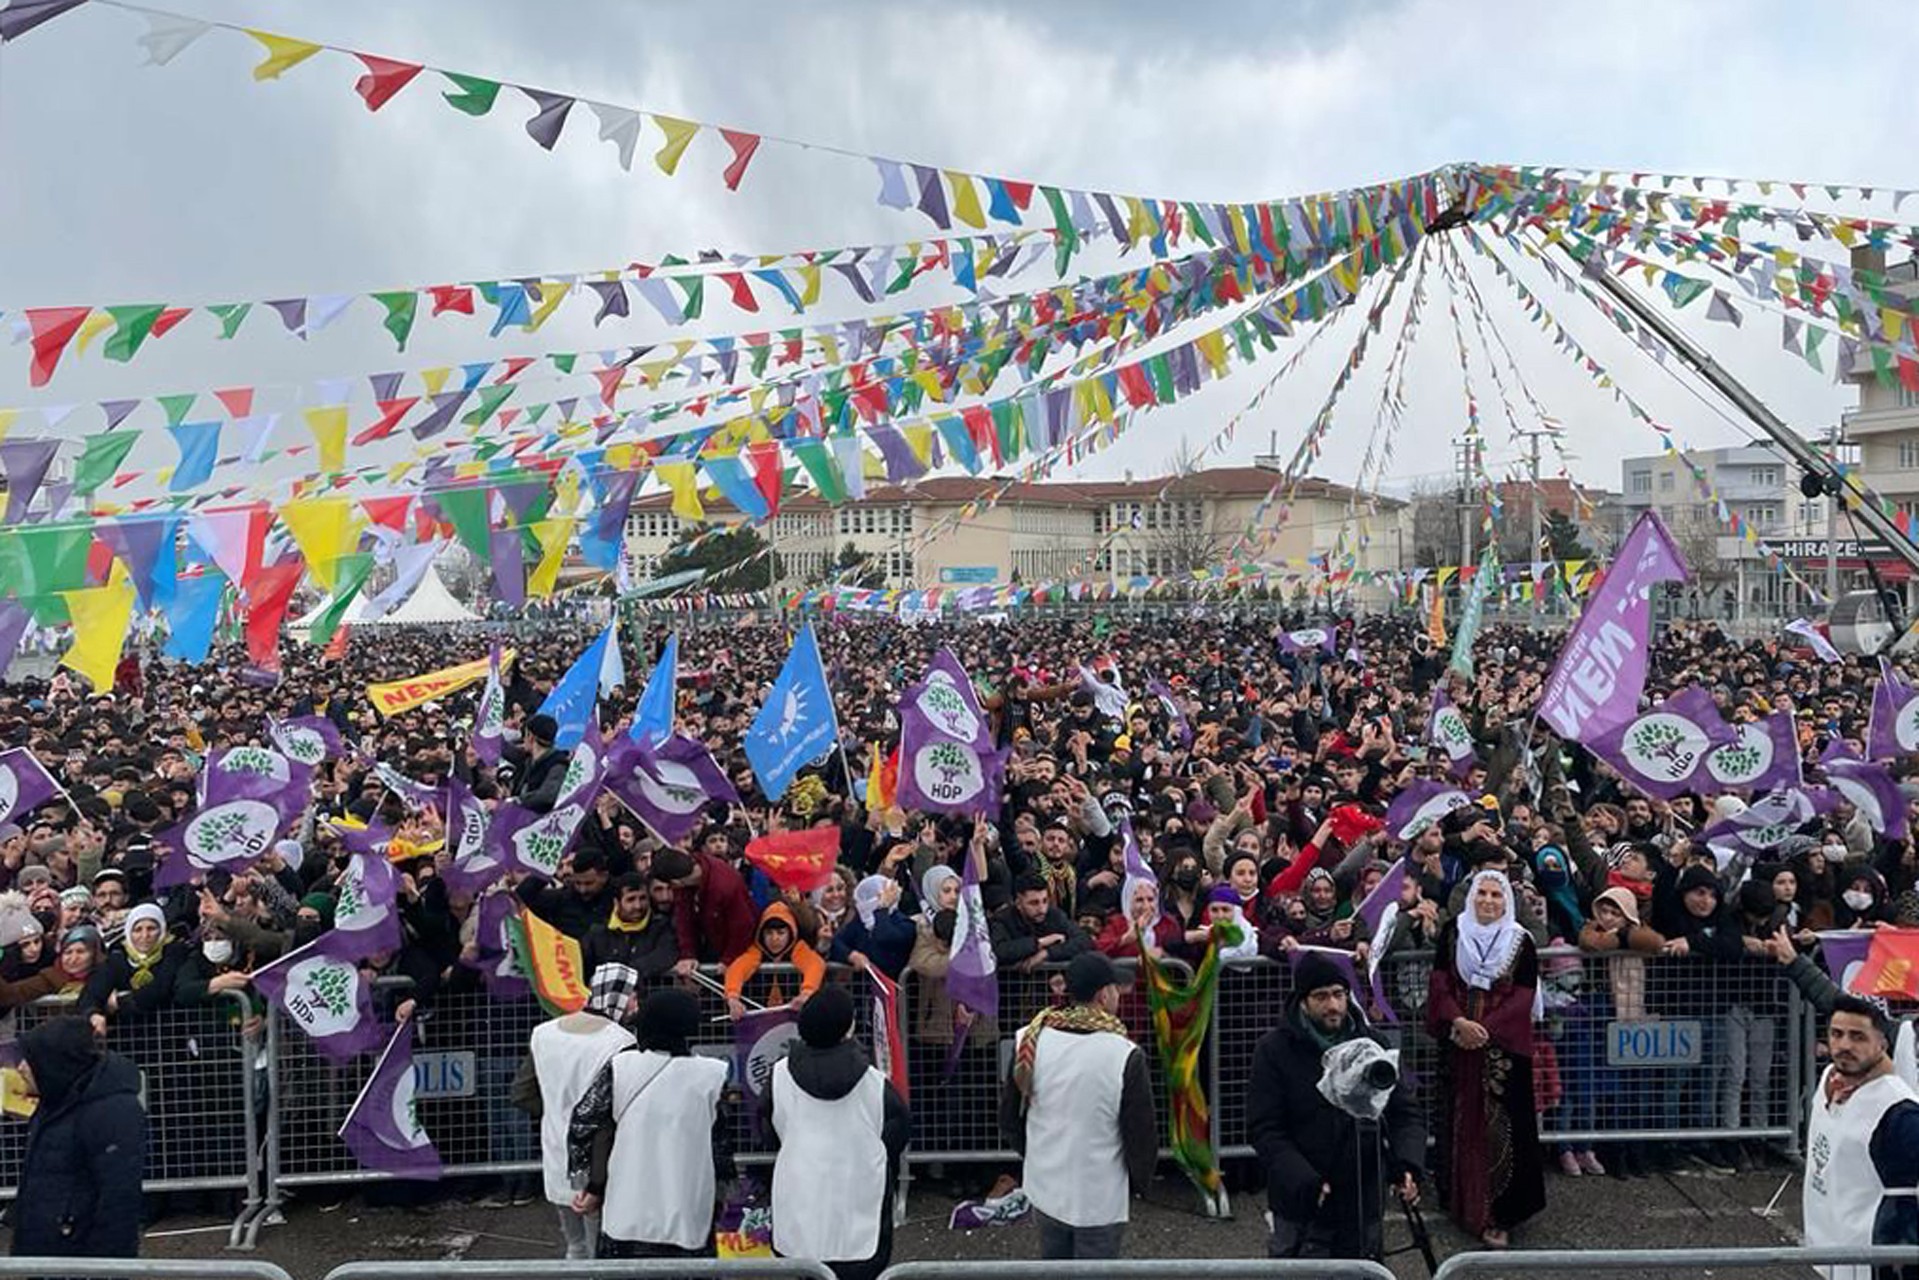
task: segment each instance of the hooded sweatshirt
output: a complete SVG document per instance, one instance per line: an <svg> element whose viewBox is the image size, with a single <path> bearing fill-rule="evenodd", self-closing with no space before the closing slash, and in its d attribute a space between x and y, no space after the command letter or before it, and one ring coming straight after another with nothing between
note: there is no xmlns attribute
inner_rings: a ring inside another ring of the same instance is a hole
<svg viewBox="0 0 1919 1280"><path fill-rule="evenodd" d="M821 985L825 976L825 963L817 953L801 939L794 913L783 902L774 902L762 913L754 944L727 966L725 973L725 994L730 1000L739 998L749 980L767 963L791 964L798 972L800 981L799 998L810 997ZM785 924L792 940L787 949L779 954L768 953L762 940L768 925L776 922ZM774 976L767 1004L781 1004L779 978Z"/></svg>
<svg viewBox="0 0 1919 1280"><path fill-rule="evenodd" d="M139 1072L125 1057L97 1049L88 1023L78 1018L56 1018L28 1031L21 1039L22 1054L33 1073L41 1102L28 1130L21 1185L33 1191L19 1199L13 1211L13 1252L20 1256L137 1257L143 1208L141 1180L145 1169L146 1117L138 1099Z"/></svg>

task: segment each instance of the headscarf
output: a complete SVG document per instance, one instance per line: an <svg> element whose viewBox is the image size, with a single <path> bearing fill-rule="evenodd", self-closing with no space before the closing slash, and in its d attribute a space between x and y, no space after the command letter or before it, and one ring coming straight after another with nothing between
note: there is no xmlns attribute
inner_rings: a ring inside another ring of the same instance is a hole
<svg viewBox="0 0 1919 1280"><path fill-rule="evenodd" d="M690 1056L689 1042L700 1029L700 1013L698 1001L692 994L676 987L667 987L651 993L642 1004L637 1018L637 1046L642 1049L666 1053L672 1056Z"/></svg>
<svg viewBox="0 0 1919 1280"><path fill-rule="evenodd" d="M634 996L638 993L641 983L639 973L629 966L617 963L603 963L594 970L590 978L590 988L584 1011L618 1022L622 1020Z"/></svg>
<svg viewBox="0 0 1919 1280"><path fill-rule="evenodd" d="M129 990L141 991L154 980L154 969L164 954L167 940L165 914L157 904L142 903L132 909L125 919L121 940L123 951L132 969L129 981ZM159 939L151 952L141 952L135 949L132 931L134 925L143 920L152 921L160 930Z"/></svg>
<svg viewBox="0 0 1919 1280"><path fill-rule="evenodd" d="M1247 920L1241 900L1231 886L1222 884L1214 887L1207 895L1206 902L1208 908L1215 903L1228 906L1232 912L1231 925L1238 930L1238 941L1229 941L1214 935L1219 941L1218 956L1223 961L1250 959L1258 955L1258 935Z"/></svg>
<svg viewBox="0 0 1919 1280"><path fill-rule="evenodd" d="M1338 904L1335 879L1331 872L1322 867L1316 867L1309 871L1301 884L1299 895L1300 902L1305 911L1305 926L1310 929L1324 928L1332 923L1338 911ZM1334 905L1322 910L1314 906L1308 891L1312 885L1321 880L1335 887Z"/></svg>
<svg viewBox="0 0 1919 1280"><path fill-rule="evenodd" d="M1508 971L1525 933L1517 922L1514 891L1505 874L1494 870L1481 870L1469 880L1464 906L1458 918L1458 942L1455 952L1455 968L1470 989L1489 990ZM1503 914L1496 922L1480 923L1474 907L1476 893L1482 882L1495 881L1504 894Z"/></svg>
<svg viewBox="0 0 1919 1280"><path fill-rule="evenodd" d="M872 930L880 907L882 894L889 881L888 877L876 874L867 876L858 883L853 894L853 904L864 927Z"/></svg>
<svg viewBox="0 0 1919 1280"><path fill-rule="evenodd" d="M922 917L929 925L940 909L938 904L939 892L947 882L960 880L960 874L944 864L935 864L922 874L919 887Z"/></svg>
<svg viewBox="0 0 1919 1280"><path fill-rule="evenodd" d="M1539 886L1568 927L1567 937L1574 937L1584 927L1585 919L1571 882L1566 854L1558 845L1550 843L1541 847L1534 856Z"/></svg>
<svg viewBox="0 0 1919 1280"><path fill-rule="evenodd" d="M61 1103L78 1083L100 1062L102 1054L86 1021L78 1017L56 1017L26 1031L19 1041L22 1056L33 1072L36 1090L43 1106L50 1112Z"/></svg>

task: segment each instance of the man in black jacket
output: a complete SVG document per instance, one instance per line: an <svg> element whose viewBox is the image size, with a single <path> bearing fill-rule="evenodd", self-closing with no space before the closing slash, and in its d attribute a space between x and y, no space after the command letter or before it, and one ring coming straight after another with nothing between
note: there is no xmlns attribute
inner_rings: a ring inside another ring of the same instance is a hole
<svg viewBox="0 0 1919 1280"><path fill-rule="evenodd" d="M515 892L521 902L547 923L573 939L582 940L594 926L607 920L615 907L615 895L608 872L606 854L597 845L580 847L562 863L563 885L556 885L530 877L520 883Z"/></svg>
<svg viewBox="0 0 1919 1280"><path fill-rule="evenodd" d="M559 728L553 716L537 714L528 718L525 725L526 760L515 781L514 799L532 812L542 814L550 812L559 797L560 788L571 757L571 752L558 750L553 743Z"/></svg>
<svg viewBox="0 0 1919 1280"><path fill-rule="evenodd" d="M28 1129L20 1187L31 1190L16 1201L12 1214L14 1255L35 1257L138 1257L142 1221L147 1119L138 1097L139 1072L126 1058L99 1048L85 1019L64 1016L44 1023L23 1035L21 1045L29 1091L38 1096L38 1107Z"/></svg>
<svg viewBox="0 0 1919 1280"><path fill-rule="evenodd" d="M1352 1001L1347 977L1332 961L1311 953L1298 966L1280 1024L1256 1045L1247 1101L1248 1134L1265 1172L1273 1227L1268 1253L1274 1257L1377 1258L1381 1250L1382 1187L1390 1180L1397 1194L1416 1205L1426 1142L1425 1124L1408 1083L1394 1087L1379 1121L1362 1121L1328 1101L1318 1090L1324 1054L1338 1044L1362 1037L1380 1042Z"/></svg>
<svg viewBox="0 0 1919 1280"><path fill-rule="evenodd" d="M584 970L589 975L605 962L627 965L644 979L668 972L678 960L678 940L671 915L654 913L647 878L631 871L614 881L614 908L605 919L590 925L582 944Z"/></svg>
<svg viewBox="0 0 1919 1280"><path fill-rule="evenodd" d="M1062 910L1051 904L1047 882L1037 873L1027 872L1015 879L1013 903L996 914L991 920L990 935L998 967L1031 970L1042 964L1063 962L1089 949L1091 942L1083 930Z"/></svg>

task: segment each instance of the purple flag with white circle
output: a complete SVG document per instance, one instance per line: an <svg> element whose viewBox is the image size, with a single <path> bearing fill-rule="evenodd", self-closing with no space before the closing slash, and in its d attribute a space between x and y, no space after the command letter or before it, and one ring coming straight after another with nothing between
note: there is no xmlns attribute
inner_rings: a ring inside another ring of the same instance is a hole
<svg viewBox="0 0 1919 1280"><path fill-rule="evenodd" d="M364 1167L407 1179L438 1180L443 1172L441 1158L418 1119L413 1059L414 1025L411 1019L398 1025L337 1134Z"/></svg>

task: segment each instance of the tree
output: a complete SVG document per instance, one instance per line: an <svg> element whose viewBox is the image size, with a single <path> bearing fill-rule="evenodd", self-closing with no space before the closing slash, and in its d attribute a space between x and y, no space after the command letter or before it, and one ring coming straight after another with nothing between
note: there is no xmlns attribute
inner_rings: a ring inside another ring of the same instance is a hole
<svg viewBox="0 0 1919 1280"><path fill-rule="evenodd" d="M842 545L836 557L825 566L814 585L832 584L862 589L879 589L884 587L886 579L885 571L872 553L858 549L852 541L846 541Z"/></svg>
<svg viewBox="0 0 1919 1280"><path fill-rule="evenodd" d="M1545 524L1545 534L1552 558L1560 561L1592 559L1594 553L1583 541L1581 531L1567 515L1557 511L1548 513Z"/></svg>
<svg viewBox="0 0 1919 1280"><path fill-rule="evenodd" d="M766 590L781 567L778 556L768 553L766 540L751 526L742 524L720 531L683 525L656 567L657 577L696 569L705 570L708 575L699 585L700 589L728 593Z"/></svg>

